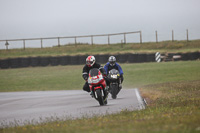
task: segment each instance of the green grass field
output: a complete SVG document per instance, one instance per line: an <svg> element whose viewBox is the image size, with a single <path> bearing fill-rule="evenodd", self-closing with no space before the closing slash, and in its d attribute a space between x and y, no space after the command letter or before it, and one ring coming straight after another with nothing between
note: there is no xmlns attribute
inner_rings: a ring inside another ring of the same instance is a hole
<svg viewBox="0 0 200 133"><path fill-rule="evenodd" d="M121 65L124 71L125 80L124 81L123 86L127 88L138 87L140 90L142 95L147 101L148 105L145 110L137 111L128 111L124 110L117 114L91 118L83 118L75 120L58 121L46 123L38 125L30 125L19 127L0 129L0 132L6 133L9 132L17 132L21 133L34 132L105 132L178 132L200 132L200 65L200 61L180 61L176 62L149 63L131 64L123 64ZM53 90L81 89L84 82L81 76L82 70L82 66L68 66L46 67L11 69L6 69L0 70L0 92L9 91L18 91Z"/></svg>
<svg viewBox="0 0 200 133"><path fill-rule="evenodd" d="M11 91L33 91L54 90L63 90L78 89L82 89L82 85L84 84L84 80L82 78L82 71L83 65L77 65L73 66L41 67L34 67L14 69L4 69L0 70L0 92ZM189 81L200 79L199 68L199 61L190 61L186 62L173 62L151 63L125 64L121 64L124 71L124 88L138 87L151 84L166 83L166 82Z"/></svg>
<svg viewBox="0 0 200 133"><path fill-rule="evenodd" d="M80 44L75 47L75 45L63 45L60 47L39 48L34 48L20 49L4 50L0 50L0 59L9 58L21 57L38 56L52 56L71 55L75 55L80 54L78 55L87 54L106 54L110 53L114 54L123 53L153 53L158 52L158 51L162 53L171 52L191 52L200 51L200 40L193 40L188 42L186 41L175 41L173 42L169 41L165 41L157 43L153 42L143 43L142 44L138 43L118 44L114 44L106 45L108 44L102 45L96 45Z"/></svg>

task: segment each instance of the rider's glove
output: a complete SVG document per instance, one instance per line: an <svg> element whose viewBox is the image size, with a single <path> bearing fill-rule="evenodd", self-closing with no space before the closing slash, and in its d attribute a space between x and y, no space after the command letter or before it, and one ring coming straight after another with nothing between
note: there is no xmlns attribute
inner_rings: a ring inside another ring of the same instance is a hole
<svg viewBox="0 0 200 133"><path fill-rule="evenodd" d="M120 75L121 80L121 84L122 83L124 79L123 74Z"/></svg>
<svg viewBox="0 0 200 133"><path fill-rule="evenodd" d="M84 80L87 81L88 80L88 76L87 75L83 75Z"/></svg>

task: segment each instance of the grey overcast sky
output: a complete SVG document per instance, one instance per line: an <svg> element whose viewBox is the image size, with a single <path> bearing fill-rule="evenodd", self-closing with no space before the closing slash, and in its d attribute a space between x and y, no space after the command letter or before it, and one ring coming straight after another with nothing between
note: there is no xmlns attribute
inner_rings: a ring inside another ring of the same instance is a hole
<svg viewBox="0 0 200 133"><path fill-rule="evenodd" d="M173 28L175 33L180 34L180 38L184 36L186 29L189 29L191 39L200 39L200 0L0 0L0 40L8 39L25 38L45 37L64 36L82 35L114 33L143 30L144 35L144 39L148 40L148 37L153 36L156 29L161 36L168 36Z"/></svg>

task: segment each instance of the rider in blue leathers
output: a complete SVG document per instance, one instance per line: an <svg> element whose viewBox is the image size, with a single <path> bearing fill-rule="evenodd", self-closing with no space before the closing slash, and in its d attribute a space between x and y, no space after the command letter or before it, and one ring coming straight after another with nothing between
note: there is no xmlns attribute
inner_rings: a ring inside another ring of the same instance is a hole
<svg viewBox="0 0 200 133"><path fill-rule="evenodd" d="M119 71L120 75L121 82L120 85L120 90L122 87L121 88L121 83L122 83L124 79L123 75L123 71L121 67L117 62L116 64L116 58L114 56L110 56L108 60L108 61L104 67L105 70L107 74L108 76L108 74L111 69L115 69ZM106 80L107 85L111 84L110 83L108 79L106 79Z"/></svg>

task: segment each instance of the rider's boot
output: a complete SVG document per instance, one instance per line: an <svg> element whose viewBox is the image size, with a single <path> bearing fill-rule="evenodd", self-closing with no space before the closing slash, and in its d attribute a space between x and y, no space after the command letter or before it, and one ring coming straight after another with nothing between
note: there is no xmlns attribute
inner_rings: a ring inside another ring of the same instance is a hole
<svg viewBox="0 0 200 133"><path fill-rule="evenodd" d="M108 93L109 95L108 90L108 88L106 86L105 91L104 102L105 106L107 103Z"/></svg>
<svg viewBox="0 0 200 133"><path fill-rule="evenodd" d="M106 90L109 94L110 92L110 87L108 86L106 86Z"/></svg>

